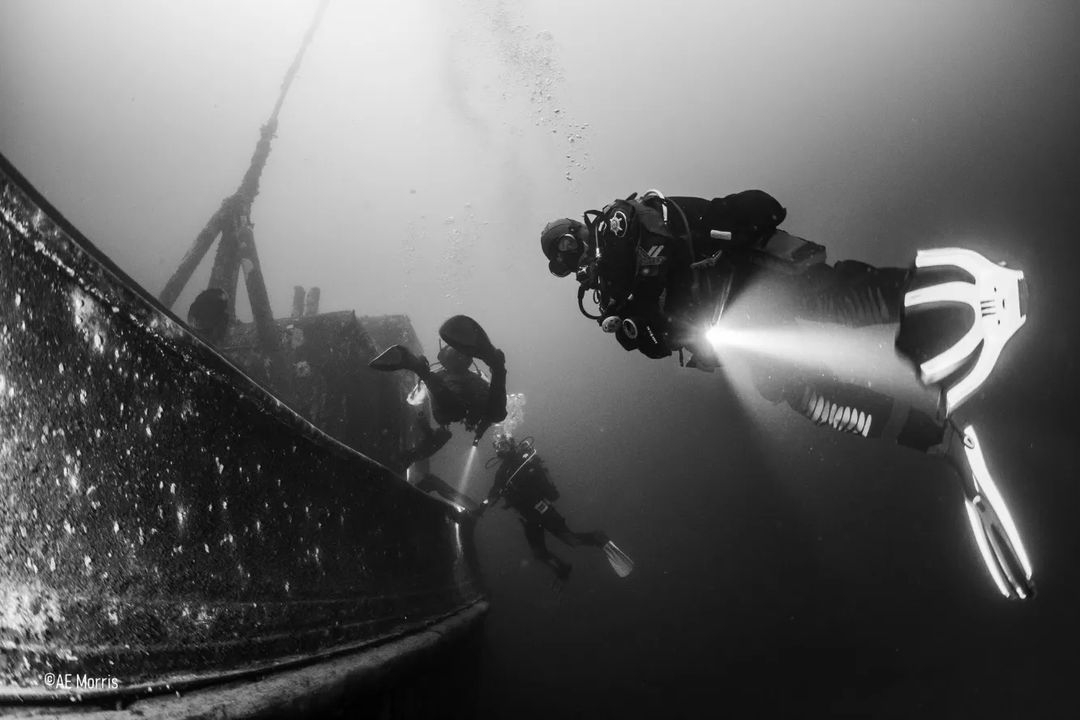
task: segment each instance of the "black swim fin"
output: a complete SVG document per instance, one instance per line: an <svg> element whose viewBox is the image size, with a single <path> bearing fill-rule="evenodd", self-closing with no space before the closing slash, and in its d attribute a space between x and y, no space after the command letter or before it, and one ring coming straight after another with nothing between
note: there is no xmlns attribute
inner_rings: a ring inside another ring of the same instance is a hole
<svg viewBox="0 0 1080 720"><path fill-rule="evenodd" d="M499 365L502 360L502 356L491 342L487 334L480 324L470 317L465 315L456 315L446 320L439 329L439 335L444 342L460 352L480 360L489 366Z"/></svg>
<svg viewBox="0 0 1080 720"><path fill-rule="evenodd" d="M393 345L368 362L369 367L381 371L395 371L405 369L419 373L429 368L425 358L416 356L403 345Z"/></svg>

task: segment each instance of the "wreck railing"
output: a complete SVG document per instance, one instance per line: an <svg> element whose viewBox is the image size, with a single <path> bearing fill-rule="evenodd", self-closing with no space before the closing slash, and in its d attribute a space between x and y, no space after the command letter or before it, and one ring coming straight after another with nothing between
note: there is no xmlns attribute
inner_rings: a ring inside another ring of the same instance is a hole
<svg viewBox="0 0 1080 720"><path fill-rule="evenodd" d="M292 666L417 632L482 601L472 550L472 525L441 502L421 494L381 465L335 441L293 412L192 333L71 226L0 156L0 699L30 701L147 694ZM73 688L49 680L69 674L109 680L109 686Z"/></svg>

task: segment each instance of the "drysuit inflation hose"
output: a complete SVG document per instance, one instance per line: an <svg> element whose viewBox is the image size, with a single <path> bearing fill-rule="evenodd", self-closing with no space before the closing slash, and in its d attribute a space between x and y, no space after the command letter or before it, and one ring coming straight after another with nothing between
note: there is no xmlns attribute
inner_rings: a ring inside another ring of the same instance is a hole
<svg viewBox="0 0 1080 720"><path fill-rule="evenodd" d="M584 306L584 296L590 290L598 290L596 275L597 271L597 265L601 257L601 251L598 233L596 229L600 219L604 216L600 210L586 210L583 215L584 226L588 229L593 246L595 255L587 272L579 271L577 278L579 285L577 296L578 309L584 317L600 322L604 317L603 313L594 315L586 310ZM600 298L594 297L594 301L600 306Z"/></svg>

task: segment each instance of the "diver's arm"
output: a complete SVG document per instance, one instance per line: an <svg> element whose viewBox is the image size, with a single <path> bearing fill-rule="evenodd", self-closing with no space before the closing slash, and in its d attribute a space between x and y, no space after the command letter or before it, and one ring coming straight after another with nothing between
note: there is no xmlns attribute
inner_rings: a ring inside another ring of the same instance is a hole
<svg viewBox="0 0 1080 720"><path fill-rule="evenodd" d="M487 495L485 502L492 503L496 501L506 490L510 472L505 468L505 460L496 470L493 483Z"/></svg>
<svg viewBox="0 0 1080 720"><path fill-rule="evenodd" d="M482 502L476 512L477 515L481 514L489 507L497 502L506 489L506 477L500 477L498 473L495 480L487 496Z"/></svg>
<svg viewBox="0 0 1080 720"><path fill-rule="evenodd" d="M484 417L488 425L499 422L505 419L507 415L507 406L506 385L507 373L504 354L497 350L497 363L491 366L492 375L487 397L487 402Z"/></svg>
<svg viewBox="0 0 1080 720"><path fill-rule="evenodd" d="M702 212L701 219L702 229L728 231L732 233L731 240L736 246L749 246L758 244L771 235L786 218L787 211L772 195L760 190L745 190L719 198L713 198Z"/></svg>

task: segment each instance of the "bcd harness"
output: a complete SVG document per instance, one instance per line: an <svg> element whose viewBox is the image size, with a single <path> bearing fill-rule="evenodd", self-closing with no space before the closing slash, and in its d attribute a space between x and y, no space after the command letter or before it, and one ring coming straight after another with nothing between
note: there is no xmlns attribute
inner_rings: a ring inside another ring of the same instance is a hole
<svg viewBox="0 0 1080 720"><path fill-rule="evenodd" d="M709 202L710 211L715 205L723 211L702 221L725 226L724 218L734 224L727 230L709 229L710 249L695 247L694 232L682 207L653 188L639 198L636 193L596 210L585 211L584 219L593 247L593 257L578 272L578 310L610 332L617 323L633 337L638 329L631 323L629 328L619 316L635 298L672 300L665 293L679 290L679 279L669 283L670 272L684 272L688 290L682 299L691 308L707 308L714 324L729 298L732 281L731 265L747 262L783 274L800 274L810 265L825 262L825 247L775 229L787 214L775 199L761 191L745 191ZM732 230L746 229L749 225L757 231L750 242L745 235L734 240ZM685 243L686 267L672 267L672 260L683 251L679 243ZM594 314L585 309L584 298L590 290L599 313ZM682 223L681 233L672 228L671 213L677 213ZM728 266L728 273L716 270L722 262ZM720 249L708 254L718 244Z"/></svg>
<svg viewBox="0 0 1080 720"><path fill-rule="evenodd" d="M604 319L618 314L642 288L643 283L660 284L652 291L661 293L668 269L663 265L669 262L677 239L669 224L670 211L678 212L683 224L683 238L688 256L692 259L696 257L690 226L683 209L653 188L639 198L635 192L625 199L618 199L601 210L587 210L583 218L593 244L594 256L587 265L578 271L578 307L584 316L602 323ZM584 297L591 290L600 314L589 313L584 306ZM699 272L694 267L691 292L696 302L699 292ZM633 263L632 273L627 272L629 261ZM632 246L632 257L626 256Z"/></svg>

